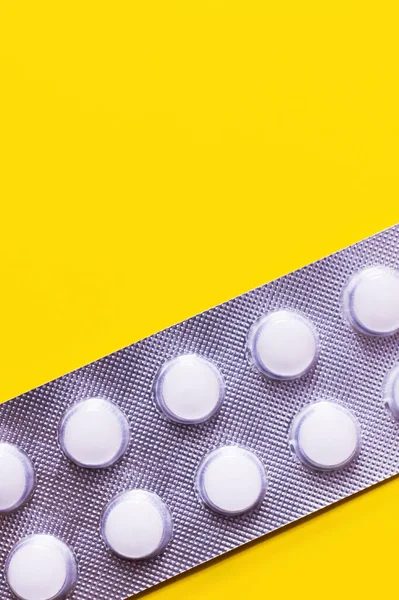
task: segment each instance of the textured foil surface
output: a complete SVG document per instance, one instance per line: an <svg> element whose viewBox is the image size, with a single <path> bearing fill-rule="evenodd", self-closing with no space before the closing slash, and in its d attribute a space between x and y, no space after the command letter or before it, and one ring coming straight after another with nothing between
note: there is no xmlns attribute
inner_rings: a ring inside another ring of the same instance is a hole
<svg viewBox="0 0 399 600"><path fill-rule="evenodd" d="M399 337L368 337L354 331L342 317L341 304L342 290L352 275L362 267L381 264L399 269L399 225L187 320L12 400L0 406L0 440L15 443L27 453L36 468L37 485L32 499L21 510L0 516L0 560L3 568L9 552L18 539L33 533L51 533L65 541L75 552L79 566L79 580L71 597L77 600L123 599L352 494L399 472L399 427L383 404L383 385L387 372L399 361ZM293 457L288 445L288 431L293 418L306 403L323 398L334 398L349 407L358 418L362 429L362 447L358 458L342 471L323 473L307 470ZM173 516L174 534L172 542L160 556L144 562L131 562L118 558L107 549L100 536L100 513L113 496L129 488L142 488L155 492L166 502ZM282 308L294 309L309 317L320 335L320 354L318 362L303 378L293 381L280 381L263 378L249 362L246 351L246 337L251 324L266 312ZM194 488L195 471L206 452L225 444L240 444L254 451L266 467L269 485L265 501L254 512L238 517L223 517L212 512L202 504ZM62 415L72 403L93 396L107 397L121 407L130 422L131 440L125 455L118 463L104 470L86 469L77 466L67 459L58 445L57 430ZM226 383L226 397L219 413L206 423L187 426L167 421L156 408L152 395L154 377L164 361L183 353L198 353L214 362L221 371ZM0 580L0 599L5 600L11 597L3 576Z"/></svg>

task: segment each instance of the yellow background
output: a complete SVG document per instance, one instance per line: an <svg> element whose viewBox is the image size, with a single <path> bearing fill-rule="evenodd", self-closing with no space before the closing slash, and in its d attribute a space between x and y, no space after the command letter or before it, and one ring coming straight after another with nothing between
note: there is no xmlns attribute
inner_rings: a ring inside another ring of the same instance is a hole
<svg viewBox="0 0 399 600"><path fill-rule="evenodd" d="M358 1L173 0L138 2L132 0L6 1L0 2L0 321L0 399L7 399L373 233L398 221L399 151L398 3ZM152 592L154 600L264 598L380 598L396 594L399 479Z"/></svg>

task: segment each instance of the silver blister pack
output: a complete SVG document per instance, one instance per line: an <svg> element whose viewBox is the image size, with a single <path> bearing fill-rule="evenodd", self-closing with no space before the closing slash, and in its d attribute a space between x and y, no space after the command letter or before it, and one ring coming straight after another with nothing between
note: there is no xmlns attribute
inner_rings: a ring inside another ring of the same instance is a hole
<svg viewBox="0 0 399 600"><path fill-rule="evenodd" d="M363 489L399 472L399 426L386 398L396 390L395 367L399 359L399 338L394 335L372 335L367 303L353 305L354 275L377 265L392 271L399 268L399 225L207 311L38 388L0 406L0 442L14 444L33 462L35 477L34 489L23 489L24 501L18 509L0 513L0 554L2 570L8 565L18 542L35 533L46 553L54 536L66 544L60 549L68 559L71 595L76 600L123 599ZM109 550L99 523L115 497L133 489L146 490L154 507L161 498L173 527L173 536L162 541L162 553L142 561L128 560ZM209 454L227 445L254 453L254 469L263 464L265 476L259 501L243 514L221 514L209 508L198 487L198 470ZM190 424L171 420L154 399L154 389L160 386L163 365L184 354L203 357L221 373L214 405L209 407L209 419L195 414ZM309 360L298 377L261 374L251 349L265 314L284 310L309 320L315 333L315 360ZM85 468L70 460L60 446L65 424L74 414L65 412L77 402L93 398L113 401L110 418L118 419L125 432L114 462L105 456L106 468ZM302 420L317 401L335 401L338 421L349 412L355 436L359 432L359 442L351 460L339 469L320 469L295 456L293 449ZM11 599L10 581L3 576L0 580L0 599ZM361 326L346 313L354 307L362 320ZM74 588L76 571L68 547L76 558L78 577ZM18 577L17 566L9 577ZM69 593L64 584L61 598Z"/></svg>

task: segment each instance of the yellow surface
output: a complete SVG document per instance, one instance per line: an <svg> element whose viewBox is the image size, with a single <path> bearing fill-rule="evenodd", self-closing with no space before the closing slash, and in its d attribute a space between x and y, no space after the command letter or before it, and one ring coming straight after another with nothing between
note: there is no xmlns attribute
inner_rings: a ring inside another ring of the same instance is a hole
<svg viewBox="0 0 399 600"><path fill-rule="evenodd" d="M398 2L289 0L285 2L217 0L186 1L6 1L0 2L0 238L1 314L0 397L6 399L360 239L398 221L399 157ZM394 481L153 592L153 600L265 598L383 598L396 593L399 481Z"/></svg>

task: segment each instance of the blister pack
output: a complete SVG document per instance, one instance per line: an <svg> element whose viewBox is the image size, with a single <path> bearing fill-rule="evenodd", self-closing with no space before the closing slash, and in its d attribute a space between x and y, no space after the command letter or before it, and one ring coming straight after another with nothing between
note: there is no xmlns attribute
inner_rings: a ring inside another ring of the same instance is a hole
<svg viewBox="0 0 399 600"><path fill-rule="evenodd" d="M0 566L4 574L0 581L0 599L32 600L125 598L352 494L399 472L399 340L395 334L399 329L399 225L174 326L23 395L0 406Z"/></svg>

